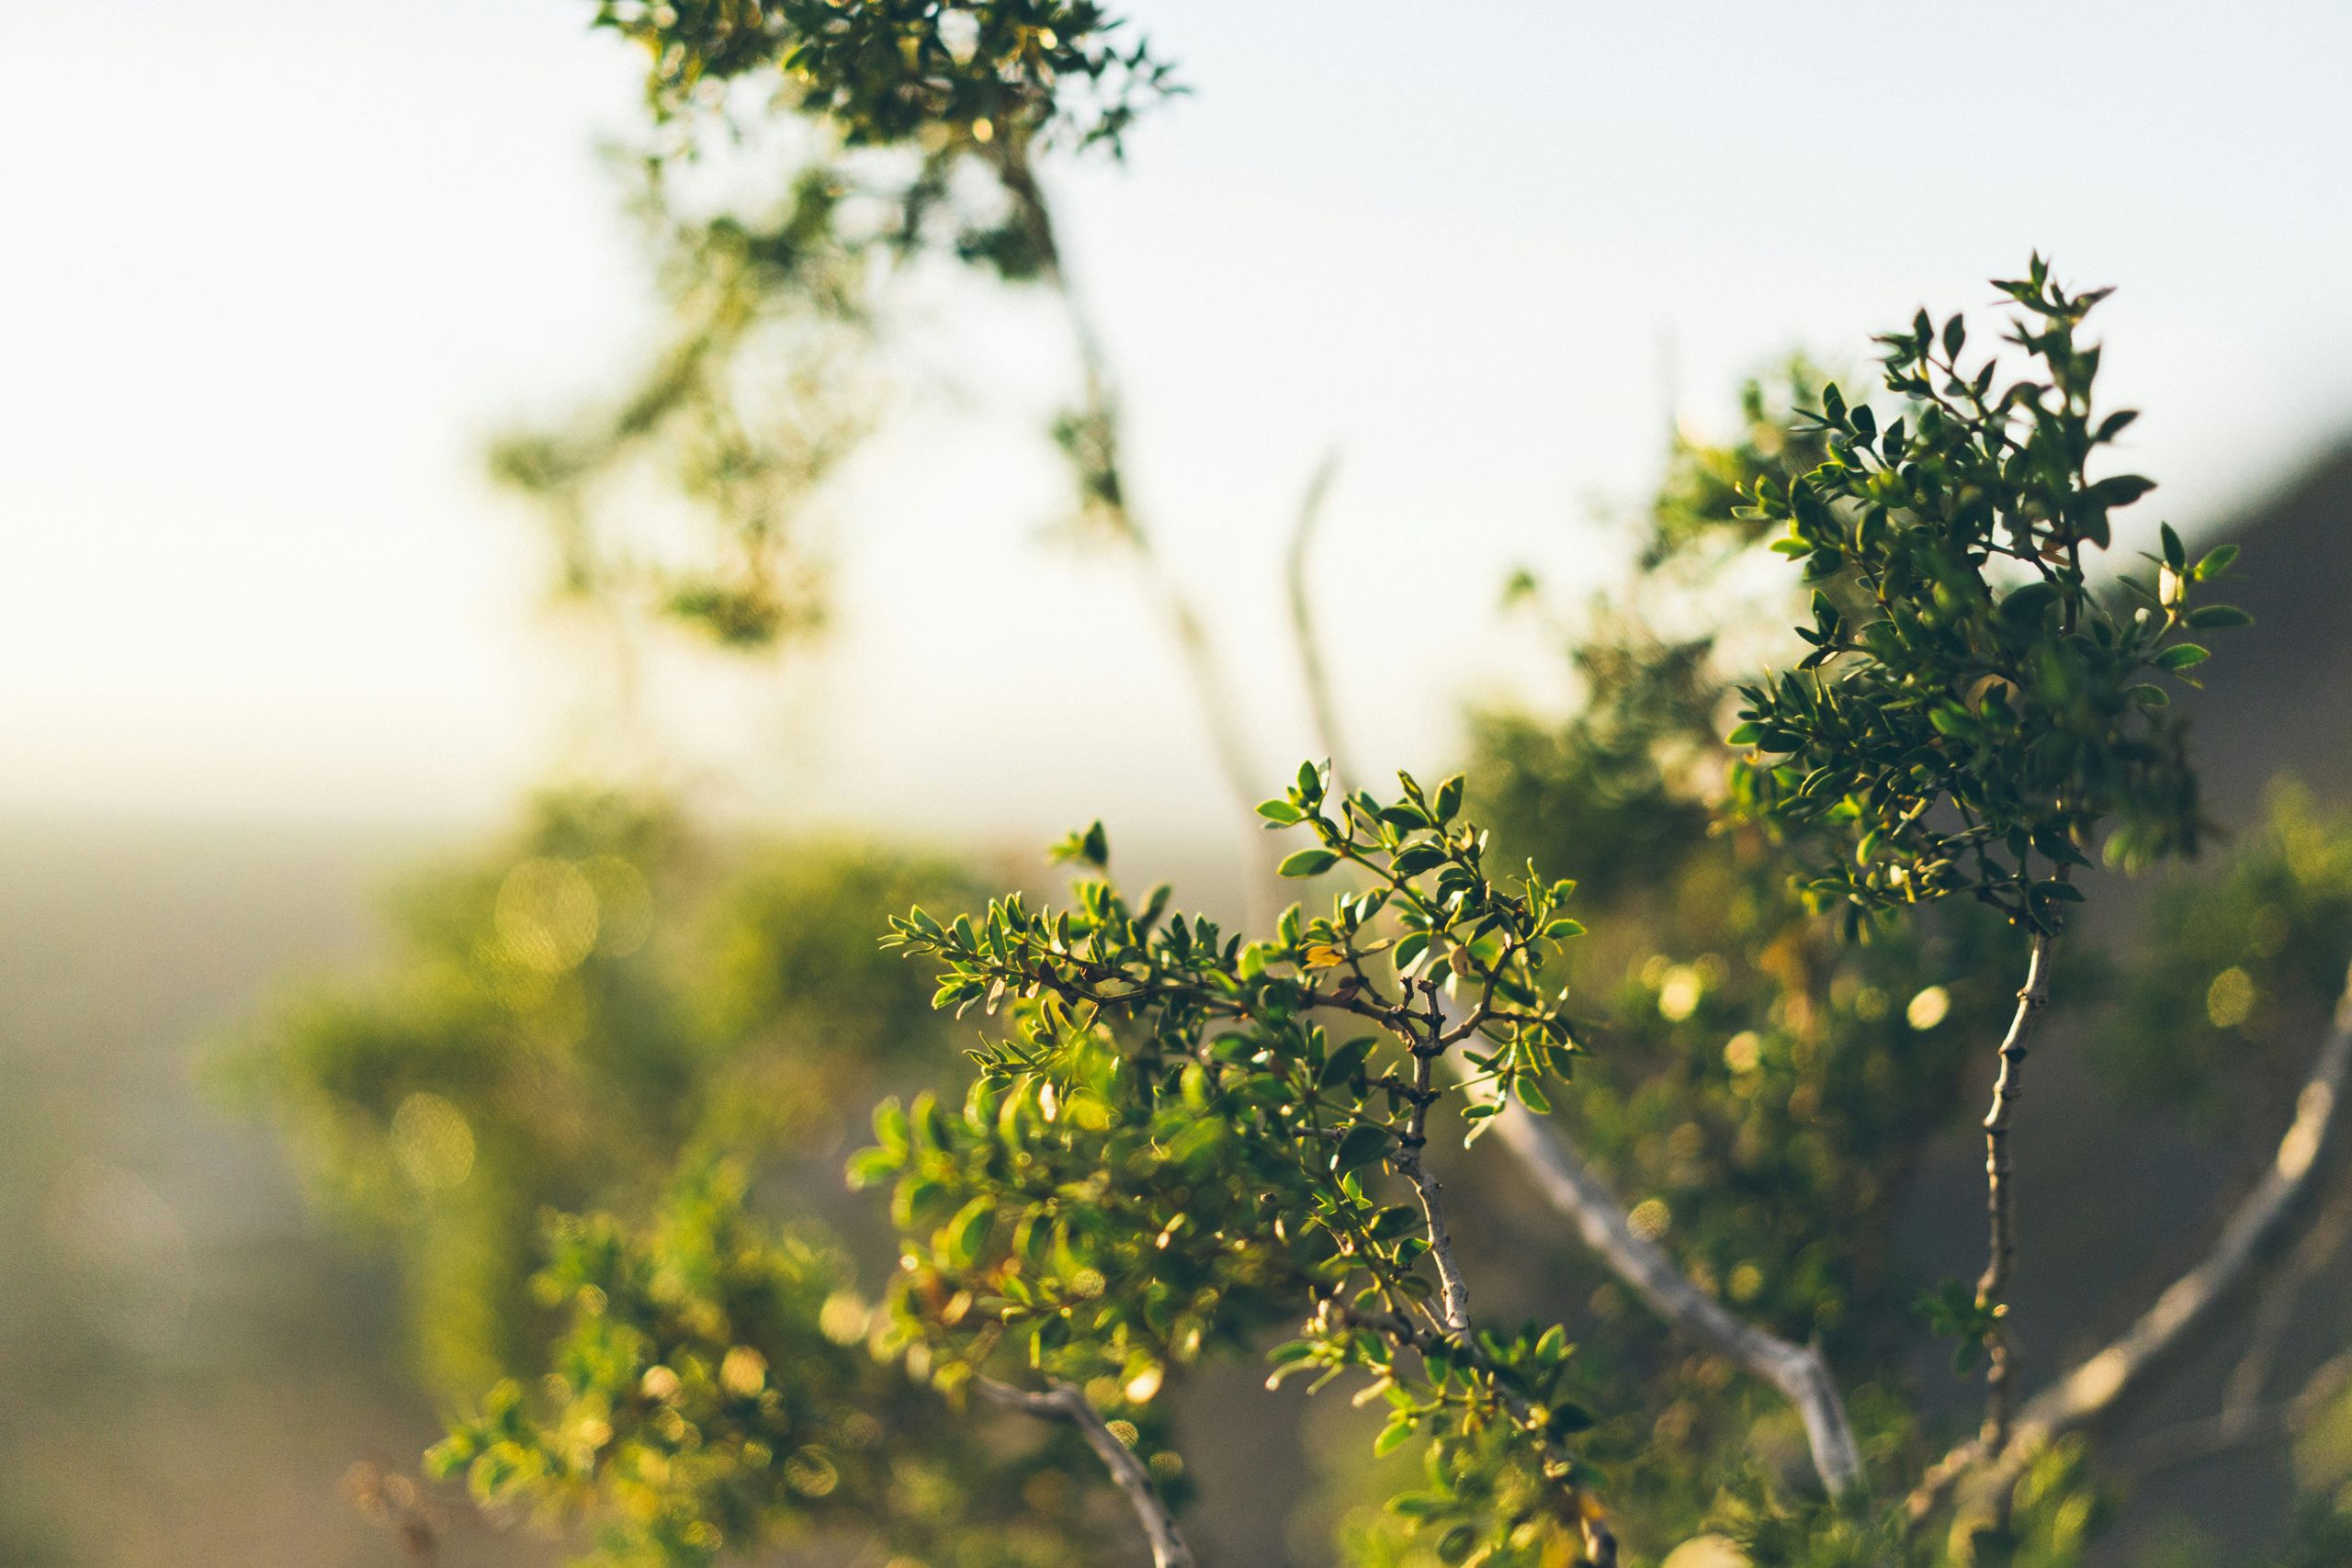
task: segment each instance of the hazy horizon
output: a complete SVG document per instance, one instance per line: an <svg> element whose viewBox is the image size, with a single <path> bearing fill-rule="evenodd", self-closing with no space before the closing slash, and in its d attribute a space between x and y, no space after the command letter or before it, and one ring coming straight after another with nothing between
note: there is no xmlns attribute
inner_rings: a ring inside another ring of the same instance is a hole
<svg viewBox="0 0 2352 1568"><path fill-rule="evenodd" d="M1143 129L1130 166L1057 169L1077 259L1128 384L1140 498L1232 656L1275 671L1249 724L1271 761L1306 747L1281 618L1279 552L1301 486L1326 449L1342 453L1318 586L1350 717L1372 760L1430 763L1450 754L1463 694L1529 687L1529 633L1497 626L1496 588L1522 561L1577 591L1594 499L1636 498L1659 459L1667 409L1713 423L1743 372L1795 345L1847 363L1915 305L1972 306L2038 246L2078 281L2122 286L2104 322L2116 395L2148 407L2131 457L2164 480L2163 514L2199 524L2267 490L2352 419L2352 300L2334 282L2352 214L2323 198L2352 159L2352 103L2329 80L2352 18L2315 5L2211 15L2179 6L2069 10L2096 49L2063 95L2017 71L1992 20L1956 39L1940 15L1705 7L1684 18L1459 6L1440 28L1337 5L1139 6L1200 92ZM631 123L636 61L565 0L498 7L99 0L0 19L0 184L19 219L0 251L1 338L15 460L0 468L0 817L482 823L531 784L594 760L576 714L578 642L541 627L537 523L481 477L484 443L518 417L556 415L618 388L657 325L643 261L594 147ZM729 811L799 821L907 822L935 837L1032 838L1118 803L1136 830L1176 837L1217 830L1221 808L1185 691L1151 637L1121 666L1080 660L1056 713L1006 707L956 649L986 634L1029 669L1057 658L1057 637L1116 638L1143 612L1119 568L1039 543L1057 494L1034 438L1065 367L1013 314L933 352L937 391L915 396L832 506L841 595L835 633L781 673L662 660L649 688L665 769ZM1382 666L1348 656L1346 606L1377 588L1381 557L1441 533L1459 552ZM1890 125L1869 112L1872 73L1928 59L1965 99ZM1039 761L1075 716L1108 741L1067 772ZM1962 114L2009 129L2014 154L1995 158ZM1798 65L1851 94L1789 94ZM1873 193L1863 213L1819 198L1833 186Z"/></svg>

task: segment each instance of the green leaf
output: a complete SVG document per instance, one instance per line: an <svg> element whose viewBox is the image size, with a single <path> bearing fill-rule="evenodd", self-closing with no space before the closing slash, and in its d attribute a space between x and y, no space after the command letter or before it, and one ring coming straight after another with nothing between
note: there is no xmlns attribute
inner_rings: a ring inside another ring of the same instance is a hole
<svg viewBox="0 0 2352 1568"><path fill-rule="evenodd" d="M2125 474L2110 477L2089 486L2086 493L2088 499L2096 504L2111 508L2132 504L2156 487L2154 480L2139 475Z"/></svg>
<svg viewBox="0 0 2352 1568"><path fill-rule="evenodd" d="M1333 852L1318 848L1310 848L1296 852L1284 859L1277 867L1278 875L1288 878L1304 878L1322 874L1337 863L1338 857Z"/></svg>
<svg viewBox="0 0 2352 1568"><path fill-rule="evenodd" d="M2039 618L2060 604L2064 593L2056 584L2043 581L2027 583L2011 592L1999 604L1999 614L2006 620L2015 623L2022 623Z"/></svg>
<svg viewBox="0 0 2352 1568"><path fill-rule="evenodd" d="M2194 571L2195 578L2200 581L2215 580L2224 573L2236 562L2242 547L2234 544L2223 544L2208 552L2198 563Z"/></svg>
<svg viewBox="0 0 2352 1568"><path fill-rule="evenodd" d="M1461 807L1465 781L1458 774L1442 781L1432 802L1434 815L1440 823L1450 821Z"/></svg>
<svg viewBox="0 0 2352 1568"><path fill-rule="evenodd" d="M1393 1141L1386 1128L1369 1123L1361 1123L1351 1128L1341 1140L1332 1157L1332 1168L1341 1174L1361 1168L1381 1157Z"/></svg>
<svg viewBox="0 0 2352 1568"><path fill-rule="evenodd" d="M2157 653L2150 662L2156 668L2166 671L2175 671L2193 667L2205 661L2211 657L2210 650L2199 645L2184 642L2171 646Z"/></svg>
<svg viewBox="0 0 2352 1568"><path fill-rule="evenodd" d="M1411 846L1398 852L1392 862L1394 872L1400 877L1412 877L1445 863L1445 852L1436 844L1425 842Z"/></svg>
<svg viewBox="0 0 2352 1568"><path fill-rule="evenodd" d="M847 1165L847 1179L853 1189L862 1190L876 1185L895 1176L904 1163L902 1156L881 1147L869 1147L859 1151L852 1156Z"/></svg>
<svg viewBox="0 0 2352 1568"><path fill-rule="evenodd" d="M2187 566L2187 555L2185 546L2177 533L2169 523L2160 525L2163 555L2165 563L2177 573L2185 572Z"/></svg>
<svg viewBox="0 0 2352 1568"><path fill-rule="evenodd" d="M1547 1427L1555 1438L1565 1438L1588 1430L1596 1424L1594 1416L1583 1407L1574 1404L1564 1404L1552 1408Z"/></svg>
<svg viewBox="0 0 2352 1568"><path fill-rule="evenodd" d="M1347 1081L1362 1070L1374 1045L1374 1041L1368 1037L1355 1040L1332 1050L1317 1077L1317 1088L1323 1089Z"/></svg>
<svg viewBox="0 0 2352 1568"><path fill-rule="evenodd" d="M1255 808L1259 816L1277 824L1285 826L1295 824L1304 819L1306 815L1301 808L1283 799L1272 799L1260 803Z"/></svg>
<svg viewBox="0 0 2352 1568"><path fill-rule="evenodd" d="M951 1264L959 1269L967 1269L978 1263L986 1242L995 1208L994 1199L982 1195L968 1201L944 1230L944 1250Z"/></svg>
<svg viewBox="0 0 2352 1568"><path fill-rule="evenodd" d="M2200 607L2189 613L2186 618L2187 626L2196 629L2215 629L2250 626L2255 624L2254 617L2241 607L2224 604L2214 604Z"/></svg>

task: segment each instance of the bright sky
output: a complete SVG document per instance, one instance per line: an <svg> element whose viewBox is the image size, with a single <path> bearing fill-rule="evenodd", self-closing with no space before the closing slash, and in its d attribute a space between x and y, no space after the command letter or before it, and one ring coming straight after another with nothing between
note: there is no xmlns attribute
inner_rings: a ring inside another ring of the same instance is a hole
<svg viewBox="0 0 2352 1568"><path fill-rule="evenodd" d="M1272 761L1307 747L1285 652L1278 562L1298 491L1323 449L1342 450L1322 592L1351 719L1374 761L1443 758L1464 692L1547 685L1551 667L1493 622L1497 585L1521 561L1576 583L1595 497L1634 498L1654 471L1668 400L1703 423L1745 370L1799 343L1836 355L1924 304L1973 307L2037 245L2076 281L2122 284L2107 322L2115 393L2148 410L2133 436L2170 516L2192 522L2277 480L2298 454L2352 418L2351 11L2335 5L1618 6L1140 0L1136 10L1200 91L1138 135L1132 166L1062 176L1072 248L1129 386L1140 496L1234 659L1268 667L1248 722ZM632 121L635 62L584 27L587 0L84 0L0 7L0 811L476 819L577 755L566 702L578 650L532 619L541 580L531 519L479 477L491 434L616 386L652 327L639 257L592 147ZM1026 437L1050 344L997 333L953 365L973 414L880 449L842 520L840 633L787 678L671 674L655 686L688 767L719 795L759 809L1040 835L1104 810L1163 832L1213 822L1219 808L1184 693L1115 565L1062 556L1035 538L1053 495Z"/></svg>

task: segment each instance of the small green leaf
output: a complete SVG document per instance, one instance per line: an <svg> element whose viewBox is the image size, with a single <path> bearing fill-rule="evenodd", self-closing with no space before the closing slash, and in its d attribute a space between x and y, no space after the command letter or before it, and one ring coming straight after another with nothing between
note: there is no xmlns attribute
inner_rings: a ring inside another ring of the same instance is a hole
<svg viewBox="0 0 2352 1568"><path fill-rule="evenodd" d="M2091 485L2086 493L2092 502L2104 507L2119 507L2132 504L2156 487L2154 480L2139 475L2125 474L2111 477Z"/></svg>
<svg viewBox="0 0 2352 1568"><path fill-rule="evenodd" d="M1386 1128L1369 1123L1361 1123L1350 1129L1341 1140L1332 1157L1332 1168L1342 1173L1359 1168L1381 1157L1391 1145L1391 1135Z"/></svg>
<svg viewBox="0 0 2352 1568"><path fill-rule="evenodd" d="M2234 563L2241 552L2241 547L2234 544L2223 544L2208 552L2197 564L2193 575L2199 581L2215 580L2227 571Z"/></svg>
<svg viewBox="0 0 2352 1568"><path fill-rule="evenodd" d="M972 1199L944 1228L944 1250L950 1262L958 1269L971 1268L978 1260L987 1238L995 1206L992 1198L982 1196Z"/></svg>
<svg viewBox="0 0 2352 1568"><path fill-rule="evenodd" d="M1464 793L1464 782L1462 776L1457 774L1447 779L1441 784L1433 802L1434 815L1441 823L1450 820L1459 811Z"/></svg>
<svg viewBox="0 0 2352 1568"><path fill-rule="evenodd" d="M1283 799L1272 799L1260 803L1256 807L1257 814L1273 823L1285 826L1295 824L1304 819L1306 813L1299 807Z"/></svg>
<svg viewBox="0 0 2352 1568"><path fill-rule="evenodd" d="M2199 630L2251 626L2255 624L2253 616L2242 608L2225 604L2213 604L2200 607L2189 613L2186 619L2188 626Z"/></svg>
<svg viewBox="0 0 2352 1568"><path fill-rule="evenodd" d="M1329 1054L1317 1077L1317 1089L1326 1089L1346 1081L1361 1071L1368 1058L1374 1041L1368 1037L1352 1041L1335 1049Z"/></svg>
<svg viewBox="0 0 2352 1568"><path fill-rule="evenodd" d="M2165 564L2177 573L2184 572L2187 568L2187 555L2185 546L2177 533L2169 523L2160 525L2163 554Z"/></svg>
<svg viewBox="0 0 2352 1568"><path fill-rule="evenodd" d="M1318 848L1310 848L1296 852L1284 859L1277 867L1278 875L1288 878L1304 878L1322 874L1337 863L1338 857L1333 852Z"/></svg>
<svg viewBox="0 0 2352 1568"><path fill-rule="evenodd" d="M2151 662L2156 668L2166 671L2176 671L2194 667L2207 660L2211 656L2209 649L2193 643L2179 643L2165 649L2154 656Z"/></svg>

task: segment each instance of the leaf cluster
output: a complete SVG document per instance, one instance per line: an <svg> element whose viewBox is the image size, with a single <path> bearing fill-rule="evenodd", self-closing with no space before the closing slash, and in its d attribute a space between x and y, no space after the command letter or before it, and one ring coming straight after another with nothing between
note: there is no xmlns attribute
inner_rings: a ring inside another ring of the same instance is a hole
<svg viewBox="0 0 2352 1568"><path fill-rule="evenodd" d="M1540 956L1583 929L1562 911L1571 886L1533 874L1505 886L1485 870L1486 834L1460 819L1461 780L1426 790L1408 774L1396 799L1334 792L1325 770L1306 765L1285 795L1259 808L1272 826L1314 835L1283 867L1296 878L1350 866L1365 884L1312 917L1295 906L1258 942L1170 909L1165 888L1133 907L1103 878L1080 879L1071 908L1036 911L1016 897L944 924L919 908L893 924L893 944L941 965L937 1006L1001 1014L1002 1034L973 1053L981 1073L961 1118L887 1109L855 1176L893 1181L896 1215L909 1238L897 1306L952 1383L1009 1343L1035 1371L1131 1400L1157 1393L1163 1367L1283 1310L1305 1313L1305 1333L1273 1351L1273 1381L1364 1376L1361 1398L1387 1404L1381 1451L1419 1434L1438 1445L1442 1487L1419 1516L1446 1540L1476 1511L1462 1501L1485 1486L1459 1457L1499 1442L1548 1485L1533 1512L1480 1516L1482 1531L1574 1526L1588 1476L1567 1444L1591 1419L1574 1401L1565 1330L1485 1333L1461 1313L1450 1242L1423 1157L1431 1107L1454 1095L1476 1131L1509 1095L1541 1111L1576 1050L1561 1001L1535 986ZM1063 845L1065 857L1101 867L1109 852L1099 824ZM1460 1075L1442 1083L1439 1060L1459 1055Z"/></svg>
<svg viewBox="0 0 2352 1568"><path fill-rule="evenodd" d="M1055 1568L1085 1561L1089 1534L1071 1489L1051 1482L1075 1458L1068 1442L1009 1449L948 1414L939 1397L866 1345L869 1307L851 1290L846 1259L826 1247L750 1222L740 1168L722 1164L694 1171L670 1194L656 1225L632 1228L604 1215L554 1220L549 1264L534 1280L542 1300L569 1316L535 1393L503 1381L429 1456L435 1472L462 1477L485 1506L527 1508L560 1518L593 1503L600 1543L590 1562L616 1568L711 1564L725 1553L854 1535L944 1568Z"/></svg>
<svg viewBox="0 0 2352 1568"><path fill-rule="evenodd" d="M1805 886L1818 907L1839 907L1852 930L1872 914L1965 892L2034 931L2055 931L2079 892L2070 880L2103 820L2120 819L2109 853L2129 863L2194 846L2200 824L2181 730L2154 674L2184 674L2209 655L2186 631L2245 624L2232 606L2190 607L2191 585L2216 578L2229 562L2219 553L2192 566L2168 527L2153 582L2125 576L2113 597L2095 592L2083 555L2110 544L2112 514L2154 487L2135 474L2091 478L2093 461L2132 421L2130 410L2100 415L2092 398L2101 354L2078 333L2105 290L2067 294L2037 256L2027 278L1997 285L2016 306L2007 343L2024 351L2030 373L2000 383L1998 357L1965 364L1966 322L1955 315L1939 331L1923 310L1909 332L1885 335L1885 385L1906 401L1887 422L1827 385L1813 424L1830 455L1786 485L1760 481L1747 514L1788 527L1774 547L1801 565L1813 592L1806 658L1775 682L1746 686L1734 743L1754 749L1735 773L1733 802L1748 818L1824 832L1842 852L1817 862Z"/></svg>
<svg viewBox="0 0 2352 1568"><path fill-rule="evenodd" d="M1180 89L1172 68L1140 37L1122 46L1125 22L1090 0L599 0L595 23L639 42L650 57L648 102L665 117L693 107L713 86L770 72L779 76L798 112L825 117L852 146L886 145L945 135L967 136L984 145L1002 133L1119 148L1125 132L1142 111Z"/></svg>

